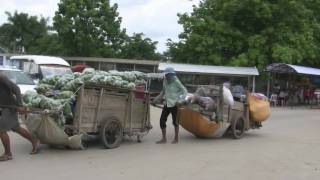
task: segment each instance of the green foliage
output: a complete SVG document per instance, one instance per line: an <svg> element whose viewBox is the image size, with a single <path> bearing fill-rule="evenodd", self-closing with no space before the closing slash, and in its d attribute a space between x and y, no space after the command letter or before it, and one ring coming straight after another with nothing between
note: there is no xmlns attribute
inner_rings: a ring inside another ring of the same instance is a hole
<svg viewBox="0 0 320 180"><path fill-rule="evenodd" d="M67 55L74 56L96 56L113 57L119 54L121 45L124 43L124 38L126 37L125 30L120 28L121 20L117 11L117 3L111 6L109 0L61 0L58 6L58 10L55 15L54 20L54 26L62 40L63 44L67 51Z"/></svg>
<svg viewBox="0 0 320 180"><path fill-rule="evenodd" d="M38 19L38 16L30 16L25 13L20 13L16 12L13 14L6 12L6 14L8 17L8 22L0 26L0 44L4 46L9 50L14 52L24 47L26 52L32 53L32 47L35 46L37 41L47 35L47 20L43 18Z"/></svg>
<svg viewBox="0 0 320 180"><path fill-rule="evenodd" d="M62 56L67 54L66 50L63 46L59 37L57 34L48 34L36 40L33 46L31 48L30 46L29 52L32 52L32 54L47 55Z"/></svg>
<svg viewBox="0 0 320 180"><path fill-rule="evenodd" d="M155 52L157 42L153 42L150 38L144 38L142 33L135 34L131 37L127 36L125 29L121 29L121 19L117 10L118 6L115 3L112 7L109 0L61 0L59 4L59 8L54 18L54 26L57 31L67 55L72 56L84 56L107 57L116 57L132 59L160 59L159 55Z"/></svg>
<svg viewBox="0 0 320 180"><path fill-rule="evenodd" d="M111 6L109 0L61 0L57 11L54 18L54 27L47 26L47 19L41 18L39 19L35 16L30 16L25 13L19 13L15 12L13 15L7 12L8 22L0 26L0 46L10 50L12 52L16 53L24 47L25 53L32 54L36 54L60 56L81 56L104 57L113 57L133 59L144 59L157 60L162 58L160 54L156 53L156 48L157 42L153 41L149 38L145 38L143 33L134 34L131 37L127 35L125 29L121 29L121 19L117 10L117 4Z"/></svg>
<svg viewBox="0 0 320 180"><path fill-rule="evenodd" d="M191 14L179 14L179 23L183 25L184 31L179 35L180 41L176 42L168 41L169 50L167 53L174 61L198 64L228 65L245 66L256 66L261 69L266 65L273 62L281 62L306 65L319 66L320 64L319 57L320 37L319 33L320 27L320 16L318 13L320 5L320 1L282 0L203 0L197 8L196 6Z"/></svg>
<svg viewBox="0 0 320 180"><path fill-rule="evenodd" d="M161 59L161 56L155 52L156 50L156 46L158 42L154 41L153 41L149 38L144 38L143 35L144 37L143 33L134 33L132 37L128 37L123 47L122 48L121 56L122 58L133 59L142 59L153 60L157 60Z"/></svg>

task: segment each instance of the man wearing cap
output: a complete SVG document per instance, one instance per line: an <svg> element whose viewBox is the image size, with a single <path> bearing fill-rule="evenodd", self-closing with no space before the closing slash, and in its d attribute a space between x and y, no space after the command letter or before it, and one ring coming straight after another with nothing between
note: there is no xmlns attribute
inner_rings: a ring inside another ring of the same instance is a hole
<svg viewBox="0 0 320 180"><path fill-rule="evenodd" d="M2 113L0 117L0 138L4 147L4 154L0 157L0 161L6 161L12 159L12 153L10 147L10 140L7 132L11 130L17 133L23 137L31 142L32 146L32 150L31 154L37 153L38 140L32 137L32 135L25 129L20 126L18 120L18 112L23 113L24 109L22 105L21 94L19 87L14 83L9 80L6 76L0 73L0 108L2 108Z"/></svg>
<svg viewBox="0 0 320 180"><path fill-rule="evenodd" d="M186 89L179 80L176 76L174 69L171 67L167 67L164 71L165 76L163 84L163 88L160 94L154 99L153 103L155 103L164 102L164 106L161 114L160 121L160 125L162 132L162 138L161 140L156 142L157 144L161 144L166 143L167 139L166 138L166 122L169 115L170 113L172 116L173 124L175 128L175 136L173 141L172 142L173 144L178 143L179 125L177 121L177 115L178 109L176 103L178 102L179 98L183 98L187 95L187 91Z"/></svg>

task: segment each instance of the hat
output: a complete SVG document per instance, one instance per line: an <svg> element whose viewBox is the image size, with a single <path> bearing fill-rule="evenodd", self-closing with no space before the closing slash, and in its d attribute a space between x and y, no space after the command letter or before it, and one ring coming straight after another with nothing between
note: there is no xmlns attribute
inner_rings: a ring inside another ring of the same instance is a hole
<svg viewBox="0 0 320 180"><path fill-rule="evenodd" d="M169 67L165 68L166 69L162 72L165 74L175 74L175 72L173 68L172 67Z"/></svg>

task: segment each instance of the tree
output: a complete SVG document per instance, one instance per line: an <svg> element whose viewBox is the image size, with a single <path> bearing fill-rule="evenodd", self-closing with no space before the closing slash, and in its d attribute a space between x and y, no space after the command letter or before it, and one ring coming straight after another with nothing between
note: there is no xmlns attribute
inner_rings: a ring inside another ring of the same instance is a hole
<svg viewBox="0 0 320 180"><path fill-rule="evenodd" d="M168 53L174 61L201 64L248 66L258 66L261 70L267 64L274 62L281 62L306 65L320 65L319 59L320 35L319 37L320 19L318 13L319 5L319 1L283 0L206 0L200 2L198 7L195 6L191 14L179 14L179 23L183 25L184 31L179 35L180 41L176 42L168 41L169 51Z"/></svg>
<svg viewBox="0 0 320 180"><path fill-rule="evenodd" d="M29 16L28 14L15 12L13 15L7 11L6 14L8 17L8 22L0 26L0 44L4 46L11 51L15 52L23 47L27 53L32 53L32 51L29 51L30 47L34 46L36 41L41 38L45 36L47 32L47 20L41 17L38 21L38 16Z"/></svg>
<svg viewBox="0 0 320 180"><path fill-rule="evenodd" d="M123 58L132 59L136 59L155 60L160 60L162 56L158 54L160 53L156 53L156 46L158 42L154 41L153 41L149 38L143 38L144 34L142 33L134 33L133 36L127 38L123 47L122 46L121 57Z"/></svg>
<svg viewBox="0 0 320 180"><path fill-rule="evenodd" d="M63 46L57 34L48 32L46 35L41 38L37 39L34 44L34 46L30 47L30 50L28 50L34 54L45 55L61 56L65 56L67 54L66 50Z"/></svg>
<svg viewBox="0 0 320 180"><path fill-rule="evenodd" d="M114 57L119 55L122 44L123 45L125 37L126 37L125 30L120 28L121 20L117 11L117 3L111 6L109 0L61 0L58 6L58 10L55 15L54 20L54 27L57 31L63 43L63 45L67 52L67 55L76 56L81 56Z"/></svg>

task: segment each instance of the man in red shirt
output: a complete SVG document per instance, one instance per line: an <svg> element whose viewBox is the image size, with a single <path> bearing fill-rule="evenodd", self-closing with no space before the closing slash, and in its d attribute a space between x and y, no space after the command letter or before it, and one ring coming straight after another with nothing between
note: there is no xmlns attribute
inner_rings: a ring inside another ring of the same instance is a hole
<svg viewBox="0 0 320 180"><path fill-rule="evenodd" d="M311 94L309 93L311 93L310 88L305 88L303 92L304 96L304 100L306 104L310 104L310 98Z"/></svg>

